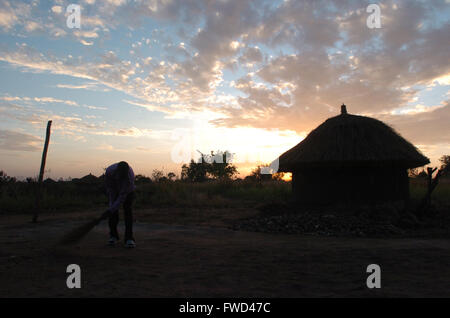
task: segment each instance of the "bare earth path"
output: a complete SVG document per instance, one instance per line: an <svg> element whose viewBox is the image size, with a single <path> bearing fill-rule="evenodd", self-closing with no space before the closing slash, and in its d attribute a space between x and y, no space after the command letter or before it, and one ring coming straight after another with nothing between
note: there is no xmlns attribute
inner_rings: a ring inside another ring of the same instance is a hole
<svg viewBox="0 0 450 318"><path fill-rule="evenodd" d="M69 229L89 218L92 214L42 217L40 224L30 224L28 216L0 217L0 297L7 297L178 297L220 297L233 296L256 297L361 297L425 296L450 297L450 241L441 239L385 239L331 238L295 235L268 234L232 231L219 224L199 226L197 222L185 225L154 223L144 218L135 225L138 248L130 250L120 246L106 247L107 229L105 224L98 226L80 244L67 248L51 249L51 245ZM369 290L366 286L366 266L373 263L379 264L381 268L382 288L378 290ZM80 265L82 273L82 289L68 289L66 285L66 266L73 263Z"/></svg>

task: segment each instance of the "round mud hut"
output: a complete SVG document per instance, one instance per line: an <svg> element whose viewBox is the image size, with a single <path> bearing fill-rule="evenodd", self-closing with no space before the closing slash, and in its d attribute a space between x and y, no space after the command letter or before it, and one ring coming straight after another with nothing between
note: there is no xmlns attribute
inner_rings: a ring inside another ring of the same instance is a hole
<svg viewBox="0 0 450 318"><path fill-rule="evenodd" d="M372 202L406 200L409 198L409 181L407 169L422 166L429 163L429 159L420 153L417 148L394 131L391 127L376 119L367 117L348 114L345 105L341 105L341 115L330 118L309 133L307 137L294 147L282 154L279 158L279 172L292 172L292 189L296 201L315 204L326 204L340 202L362 202L367 203Z"/></svg>

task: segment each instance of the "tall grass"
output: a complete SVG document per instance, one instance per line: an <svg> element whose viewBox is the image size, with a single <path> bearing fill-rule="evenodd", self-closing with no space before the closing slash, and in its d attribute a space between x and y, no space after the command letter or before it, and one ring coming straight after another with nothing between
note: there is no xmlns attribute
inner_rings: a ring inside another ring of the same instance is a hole
<svg viewBox="0 0 450 318"><path fill-rule="evenodd" d="M258 202L264 202L281 201L289 198L290 192L290 183L282 181L252 182L246 181L223 181L211 181L200 183L166 182L143 185L137 188L137 205L172 206L209 206L220 207L241 206Z"/></svg>
<svg viewBox="0 0 450 318"><path fill-rule="evenodd" d="M287 200L290 195L290 184L283 181L247 181L215 180L201 183L177 182L169 181L137 184L135 207L142 207L219 207L248 206L263 202L270 202ZM92 208L107 208L107 197L101 183L95 184L74 184L70 182L58 182L51 184L44 184L41 203L42 209L48 211L74 210ZM0 186L0 213L31 213L35 207L36 189L36 183L28 183L19 182Z"/></svg>
<svg viewBox="0 0 450 318"><path fill-rule="evenodd" d="M439 179L439 183L432 193L432 201L434 201L447 204L450 203L450 179L446 178ZM410 195L411 199L417 201L422 199L426 195L427 191L427 180L422 178L415 178L410 180Z"/></svg>
<svg viewBox="0 0 450 318"><path fill-rule="evenodd" d="M40 204L43 211L66 210L78 210L84 208L95 207L103 205L107 203L106 197L99 188L93 189L86 189L89 191L80 191L80 187L70 182L60 182L53 184L44 184L42 188L42 194ZM35 208L37 189L37 183L16 182L14 183L1 184L0 189L0 213L7 213L11 212L22 213L31 213Z"/></svg>
<svg viewBox="0 0 450 318"><path fill-rule="evenodd" d="M290 182L278 181L216 180L199 183L194 183L175 181L169 181L137 184L135 205L137 208L148 207L250 207L263 203L279 203L289 201L292 195ZM66 181L49 184L44 184L41 206L44 211L70 211L94 208L107 209L107 197L101 182L92 184L78 184ZM16 182L14 183L0 184L0 213L31 213L35 205L36 183ZM432 195L432 201L446 204L450 204L450 179L442 179ZM425 196L427 189L426 180L420 179L411 179L410 186L411 199L416 202Z"/></svg>

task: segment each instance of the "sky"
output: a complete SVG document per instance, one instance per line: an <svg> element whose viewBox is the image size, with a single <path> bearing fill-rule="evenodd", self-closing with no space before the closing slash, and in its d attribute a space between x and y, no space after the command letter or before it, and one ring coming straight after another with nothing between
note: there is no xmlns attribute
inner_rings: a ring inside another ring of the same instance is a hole
<svg viewBox="0 0 450 318"><path fill-rule="evenodd" d="M127 160L137 173L148 175L155 169L179 174L181 165L202 153L219 150L231 152L242 177L259 164L270 162L302 140L309 132L328 118L339 114L341 104L345 102L349 113L369 116L382 120L414 144L437 166L439 157L450 153L450 0L367 1L161 0L145 0L15 1L0 0L0 169L15 177L35 177L39 171L47 121L52 119L52 132L46 167L46 177L57 178L79 177L91 173L99 176L110 163ZM366 10L371 3L377 4L380 15L380 27L368 27L375 11ZM74 11L67 11L70 4L80 5L79 28L74 25Z"/></svg>

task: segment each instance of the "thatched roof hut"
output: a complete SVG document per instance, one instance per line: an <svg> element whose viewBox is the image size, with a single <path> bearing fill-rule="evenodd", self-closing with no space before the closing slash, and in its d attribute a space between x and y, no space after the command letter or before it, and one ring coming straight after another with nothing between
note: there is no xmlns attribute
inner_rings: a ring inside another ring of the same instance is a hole
<svg viewBox="0 0 450 318"><path fill-rule="evenodd" d="M279 172L292 172L293 178L292 182L295 195L300 201L311 202L360 201L370 201L406 199L409 197L409 180L407 174L407 169L422 166L429 163L429 159L422 155L416 147L402 137L391 128L382 122L373 118L348 114L345 105L341 105L341 115L330 118L309 133L305 139L279 157Z"/></svg>

